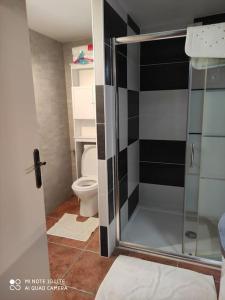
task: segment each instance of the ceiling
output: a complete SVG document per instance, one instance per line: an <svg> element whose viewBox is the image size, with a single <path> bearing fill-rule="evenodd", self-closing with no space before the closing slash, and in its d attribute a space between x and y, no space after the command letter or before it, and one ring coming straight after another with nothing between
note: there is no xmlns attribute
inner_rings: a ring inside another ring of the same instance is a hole
<svg viewBox="0 0 225 300"><path fill-rule="evenodd" d="M62 42L79 41L91 38L91 0L26 0L27 10L28 23L30 28L49 37Z"/></svg>
<svg viewBox="0 0 225 300"><path fill-rule="evenodd" d="M135 20L139 25L143 33L164 30L168 30L176 28L181 28L187 25L192 23L194 17L198 17L210 15L220 13L225 13L225 0L118 0L121 4Z"/></svg>
<svg viewBox="0 0 225 300"><path fill-rule="evenodd" d="M79 41L91 38L91 0L26 0L27 4L27 10L29 27L34 30L45 35L61 42L75 41ZM117 0L123 7L134 19L140 25L142 33L173 29L176 28L182 28L192 23L194 17L198 17L225 12L225 0L139 0Z"/></svg>

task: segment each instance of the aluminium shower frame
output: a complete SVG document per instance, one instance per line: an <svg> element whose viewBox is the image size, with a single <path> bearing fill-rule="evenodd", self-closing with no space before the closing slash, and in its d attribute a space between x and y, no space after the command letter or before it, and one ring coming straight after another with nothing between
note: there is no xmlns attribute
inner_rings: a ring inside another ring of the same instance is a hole
<svg viewBox="0 0 225 300"><path fill-rule="evenodd" d="M137 252L143 252L156 255L163 257L168 257L181 260L187 261L191 261L197 263L203 263L203 264L217 267L221 266L221 262L195 256L190 256L183 254L177 254L161 250L155 249L145 246L138 244L122 241L121 242L120 219L120 209L119 186L118 168L119 138L119 109L118 100L119 98L117 80L116 55L116 46L124 44L140 43L143 42L160 40L171 39L177 38L186 37L187 29L181 29L175 30L168 31L137 35L114 38L112 39L113 53L113 80L115 88L115 130L116 152L114 164L114 176L115 198L115 209L116 231L116 247L123 249L131 250ZM189 97L190 99L191 80L189 80ZM182 243L182 250L183 248L183 241ZM184 221L183 224L184 227Z"/></svg>

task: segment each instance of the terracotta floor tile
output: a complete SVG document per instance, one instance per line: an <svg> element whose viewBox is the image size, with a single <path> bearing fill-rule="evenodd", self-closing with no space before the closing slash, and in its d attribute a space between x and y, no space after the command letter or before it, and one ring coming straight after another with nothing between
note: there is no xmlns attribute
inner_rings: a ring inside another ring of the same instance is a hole
<svg viewBox="0 0 225 300"><path fill-rule="evenodd" d="M140 253L138 253L131 251L119 249L116 249L113 254L113 256L117 257L117 256L121 254L121 255L125 255L150 261L158 263L160 263L173 266L177 266L178 264L178 262L176 260L167 258L165 257L160 257L155 255Z"/></svg>
<svg viewBox="0 0 225 300"><path fill-rule="evenodd" d="M209 267L210 266L199 265L186 262L179 262L178 266L181 268L189 269L190 270L204 274L209 275L213 275L218 281L219 279L221 274L221 270Z"/></svg>
<svg viewBox="0 0 225 300"><path fill-rule="evenodd" d="M62 245L74 248L80 249L84 249L87 245L89 240L85 242L77 240L65 238L63 237L61 237L50 235L47 236L49 242L56 243L54 244Z"/></svg>
<svg viewBox="0 0 225 300"><path fill-rule="evenodd" d="M48 245L49 259L50 266L51 278L55 278L53 279L59 278L61 279L62 277L69 268L72 265L76 258L78 258L81 253L81 251L77 249L49 243Z"/></svg>
<svg viewBox="0 0 225 300"><path fill-rule="evenodd" d="M65 291L55 291L53 295L52 300L94 300L95 297L86 293L73 289L69 288Z"/></svg>
<svg viewBox="0 0 225 300"><path fill-rule="evenodd" d="M217 292L217 296L219 296L220 285L220 281L214 281L215 283L216 290Z"/></svg>
<svg viewBox="0 0 225 300"><path fill-rule="evenodd" d="M65 277L66 285L77 288L77 289L84 290L89 292L96 293L101 283L111 266L115 258L107 258L101 257L97 254L92 252L84 251L82 254Z"/></svg>
<svg viewBox="0 0 225 300"><path fill-rule="evenodd" d="M79 214L79 204L78 199L74 196L67 200L65 201L58 206L53 212L49 214L49 217L61 218L62 217L64 213Z"/></svg>
<svg viewBox="0 0 225 300"><path fill-rule="evenodd" d="M46 220L46 228L47 230L51 228L58 220L57 218L49 217L47 217Z"/></svg>
<svg viewBox="0 0 225 300"><path fill-rule="evenodd" d="M88 250L93 251L99 253L99 229L97 228L93 234L92 238L91 236L90 238L87 245L85 249Z"/></svg>

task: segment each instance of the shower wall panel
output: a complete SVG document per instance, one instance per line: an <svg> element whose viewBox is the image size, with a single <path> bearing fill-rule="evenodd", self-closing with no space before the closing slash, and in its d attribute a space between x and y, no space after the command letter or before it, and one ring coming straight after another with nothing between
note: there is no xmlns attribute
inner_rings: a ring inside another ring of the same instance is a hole
<svg viewBox="0 0 225 300"><path fill-rule="evenodd" d="M140 194L140 203L144 206L150 209L163 210L182 213L183 209L184 193L184 180L185 158L186 136L188 101L189 60L184 51L184 38L149 42L145 42L141 44L140 87L141 85L140 100Z"/></svg>

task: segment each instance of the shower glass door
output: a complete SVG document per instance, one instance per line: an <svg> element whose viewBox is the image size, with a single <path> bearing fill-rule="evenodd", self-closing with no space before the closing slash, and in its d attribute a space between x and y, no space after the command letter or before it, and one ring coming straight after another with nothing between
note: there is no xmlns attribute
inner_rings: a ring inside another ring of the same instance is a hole
<svg viewBox="0 0 225 300"><path fill-rule="evenodd" d="M127 43L116 45L114 49L114 78L116 85L116 124L117 129L116 180L117 199L116 204L117 228L117 240L122 246L164 253L171 255L192 257L196 259L206 259L216 263L221 260L217 226L220 217L225 211L225 68L220 60L209 64L208 60L194 60L190 61L184 52L185 38L181 37L167 40ZM164 52L165 47L171 51Z"/></svg>
<svg viewBox="0 0 225 300"><path fill-rule="evenodd" d="M218 236L218 222L220 218L225 211L225 67L220 60L212 62L205 60L200 67L196 66L201 69L191 68L192 78L191 82L189 104L189 112L188 133L186 157L186 175L184 227L184 243L183 245L184 253L207 259L218 261L222 259ZM193 65L197 66L194 61Z"/></svg>
<svg viewBox="0 0 225 300"><path fill-rule="evenodd" d="M117 177L118 195L117 208L118 238L120 245L134 247L151 251L179 255L183 255L184 194L186 138L187 133L189 60L184 51L185 37L179 37L174 38L130 43L116 46L116 65L115 63L117 98L117 152L118 172Z"/></svg>

